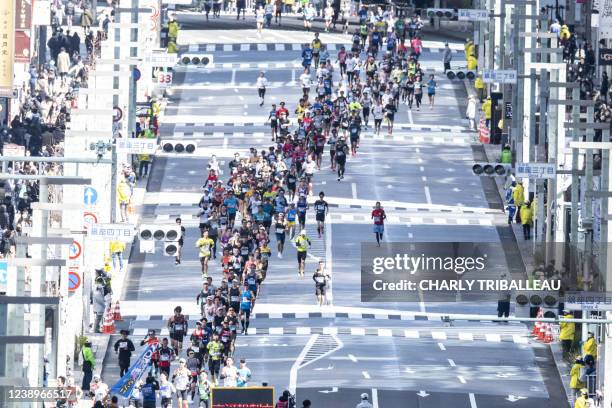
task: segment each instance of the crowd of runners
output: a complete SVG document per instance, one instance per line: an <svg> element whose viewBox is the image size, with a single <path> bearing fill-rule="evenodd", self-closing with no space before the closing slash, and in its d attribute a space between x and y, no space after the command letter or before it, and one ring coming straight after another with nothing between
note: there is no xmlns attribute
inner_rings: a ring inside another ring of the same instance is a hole
<svg viewBox="0 0 612 408"><path fill-rule="evenodd" d="M180 218L175 219L182 231L175 263L181 264L183 244L196 246L201 264L202 288L194 297L200 309L200 318L186 317L181 306L177 306L167 323L169 338L160 339L152 329L141 343L161 343L153 358L154 368L152 375L140 387L162 389L162 406L170 406L175 395L180 407L186 407L197 396L204 407L208 402L210 386L246 386L251 374L243 360L238 368L234 361L235 342L238 334L248 336L251 313L263 286L273 257L282 258L287 242L295 247L297 255L297 279L305 278L308 252L313 240L325 238L325 222L330 210L323 191L313 191L313 176L320 171L334 171L340 183L344 177L350 157L358 155L361 131L369 128L372 115L374 132L379 133L384 120L391 135L394 117L401 103L420 109L423 87L427 87L432 105L435 92L435 81L432 75L426 84L418 59L422 47L419 31L403 26L387 27L376 22L356 31L350 51L342 47L335 58L330 55L318 34L314 34L312 42L303 46L302 55L301 96L292 109L285 101L272 105L268 117L271 146L260 151L252 147L247 155L236 154L223 173L215 156L210 159L198 210L200 237L193 243L185 241L185 229ZM323 259L311 273L318 305L327 304L326 292L331 277ZM386 215L379 202L370 213L377 244L382 242ZM318 235L311 237L305 231L309 211L314 212ZM263 72L257 80L260 103L264 105L267 81ZM170 366L176 359L179 363L173 371ZM224 180L220 178L222 173L229 174ZM327 149L329 159L324 158Z"/></svg>

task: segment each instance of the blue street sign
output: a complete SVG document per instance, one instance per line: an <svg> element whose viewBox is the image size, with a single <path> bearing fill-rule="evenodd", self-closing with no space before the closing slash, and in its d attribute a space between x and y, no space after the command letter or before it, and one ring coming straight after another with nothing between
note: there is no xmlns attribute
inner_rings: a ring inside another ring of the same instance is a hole
<svg viewBox="0 0 612 408"><path fill-rule="evenodd" d="M84 204L87 205L93 205L97 202L98 194L96 190L92 187L85 187L84 192Z"/></svg>
<svg viewBox="0 0 612 408"><path fill-rule="evenodd" d="M0 261L0 284L5 285L8 283L8 262L4 260L5 261Z"/></svg>

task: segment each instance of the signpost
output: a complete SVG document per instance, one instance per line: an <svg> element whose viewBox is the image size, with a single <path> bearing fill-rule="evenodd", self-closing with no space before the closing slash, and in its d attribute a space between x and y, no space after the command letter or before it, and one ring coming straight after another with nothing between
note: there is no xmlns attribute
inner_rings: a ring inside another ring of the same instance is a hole
<svg viewBox="0 0 612 408"><path fill-rule="evenodd" d="M91 225L87 232L88 237L93 240L102 241L112 241L116 240L126 242L131 242L135 233L135 226L131 224L125 224L95 224Z"/></svg>
<svg viewBox="0 0 612 408"><path fill-rule="evenodd" d="M118 153L135 154L154 154L156 151L158 146L155 139L132 138L122 139L116 139L116 148Z"/></svg>
<svg viewBox="0 0 612 408"><path fill-rule="evenodd" d="M488 10L470 9L458 9L458 21L481 21L485 22L489 20L489 14Z"/></svg>
<svg viewBox="0 0 612 408"><path fill-rule="evenodd" d="M483 70L483 82L488 83L514 84L516 84L517 80L517 70Z"/></svg>
<svg viewBox="0 0 612 408"><path fill-rule="evenodd" d="M145 53L143 59L144 63L154 67L173 67L177 64L178 60L177 54L168 53L165 50L161 51L153 51L149 53Z"/></svg>
<svg viewBox="0 0 612 408"><path fill-rule="evenodd" d="M98 196L97 190L92 187L88 186L84 188L84 204L87 205L92 206L96 204Z"/></svg>
<svg viewBox="0 0 612 408"><path fill-rule="evenodd" d="M516 177L528 178L533 179L556 179L556 165L553 163L518 163L516 167Z"/></svg>

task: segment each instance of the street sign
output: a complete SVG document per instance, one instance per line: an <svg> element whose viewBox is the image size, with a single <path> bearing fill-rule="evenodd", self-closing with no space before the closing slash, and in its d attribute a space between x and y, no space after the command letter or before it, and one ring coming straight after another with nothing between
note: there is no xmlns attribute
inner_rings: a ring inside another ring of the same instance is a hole
<svg viewBox="0 0 612 408"><path fill-rule="evenodd" d="M8 282L8 261L4 260L0 260L0 285L6 285Z"/></svg>
<svg viewBox="0 0 612 408"><path fill-rule="evenodd" d="M516 177L520 177L534 179L554 179L556 176L556 165L553 163L518 163L516 169Z"/></svg>
<svg viewBox="0 0 612 408"><path fill-rule="evenodd" d="M101 241L112 241L116 240L126 242L131 242L135 233L135 226L131 224L92 224L88 230L88 237L94 240Z"/></svg>
<svg viewBox="0 0 612 408"><path fill-rule="evenodd" d="M144 54L143 61L144 63L154 67L173 67L177 64L178 60L177 54L172 53L168 53L164 51L152 51L154 52Z"/></svg>
<svg viewBox="0 0 612 408"><path fill-rule="evenodd" d="M114 113L113 118L113 122L118 122L122 119L123 115L123 112L121 108L117 106L115 106L114 108L113 106Z"/></svg>
<svg viewBox="0 0 612 408"><path fill-rule="evenodd" d="M463 21L485 21L485 22L489 20L489 14L488 10L468 9L458 9L458 20Z"/></svg>
<svg viewBox="0 0 612 408"><path fill-rule="evenodd" d="M81 279L80 275L75 269L71 268L69 271L68 276L68 289L71 293L75 291L80 287L81 283Z"/></svg>
<svg viewBox="0 0 612 408"><path fill-rule="evenodd" d="M71 245L69 248L69 258L70 260L74 260L78 258L81 254L82 252L82 248L80 243L75 240Z"/></svg>
<svg viewBox="0 0 612 408"><path fill-rule="evenodd" d="M95 205L97 201L98 195L97 190L92 187L88 186L84 188L84 204L87 205Z"/></svg>
<svg viewBox="0 0 612 408"><path fill-rule="evenodd" d="M84 229L87 229L93 225L98 223L98 218L96 213L92 212L84 212L83 216L84 224Z"/></svg>
<svg viewBox="0 0 612 408"><path fill-rule="evenodd" d="M158 146L155 139L131 138L124 138L120 139L116 139L117 144L116 145L117 152L121 153L134 154L154 154L156 151Z"/></svg>
<svg viewBox="0 0 612 408"><path fill-rule="evenodd" d="M142 76L142 74L140 70L136 67L134 67L133 70L133 77L134 81L138 81Z"/></svg>
<svg viewBox="0 0 612 408"><path fill-rule="evenodd" d="M158 74L157 78L158 82L158 86L163 87L168 87L172 85L173 76L172 72L164 72L160 71Z"/></svg>
<svg viewBox="0 0 612 408"><path fill-rule="evenodd" d="M605 66L610 65L612 65L612 48L600 48L599 53L599 65Z"/></svg>
<svg viewBox="0 0 612 408"><path fill-rule="evenodd" d="M517 80L517 70L483 70L483 82L488 83L516 84Z"/></svg>

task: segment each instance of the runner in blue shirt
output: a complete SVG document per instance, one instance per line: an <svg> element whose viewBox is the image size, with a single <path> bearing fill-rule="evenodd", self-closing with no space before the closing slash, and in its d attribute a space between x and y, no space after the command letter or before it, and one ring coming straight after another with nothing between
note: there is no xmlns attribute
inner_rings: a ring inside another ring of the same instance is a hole
<svg viewBox="0 0 612 408"><path fill-rule="evenodd" d="M249 320L250 318L251 310L254 297L253 293L249 290L248 285L245 284L244 289L241 295L240 312L240 319L242 327L242 334L248 335Z"/></svg>
<svg viewBox="0 0 612 408"><path fill-rule="evenodd" d="M228 197L224 200L223 204L227 207L229 224L229 228L233 228L236 215L238 208L238 201L234 195L232 190L228 192Z"/></svg>
<svg viewBox="0 0 612 408"><path fill-rule="evenodd" d="M302 62L302 66L305 68L309 68L311 64L313 56L313 51L309 44L305 44L303 48L301 56L303 61Z"/></svg>
<svg viewBox="0 0 612 408"><path fill-rule="evenodd" d="M295 225L297 214L297 210L294 203L291 203L286 215L287 224L287 228L290 235L290 238L293 239L295 235Z"/></svg>

